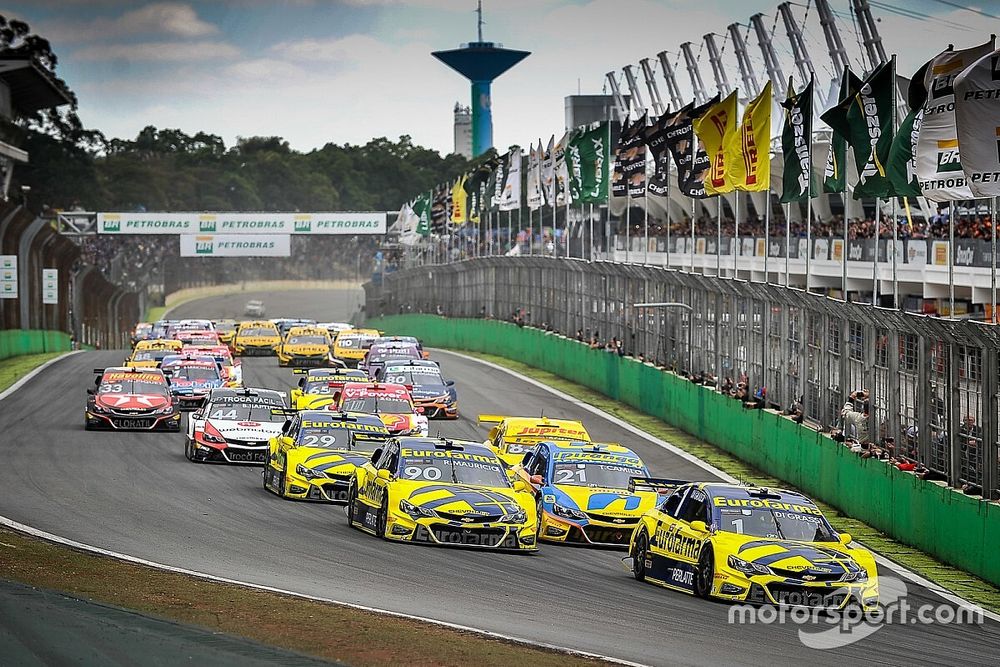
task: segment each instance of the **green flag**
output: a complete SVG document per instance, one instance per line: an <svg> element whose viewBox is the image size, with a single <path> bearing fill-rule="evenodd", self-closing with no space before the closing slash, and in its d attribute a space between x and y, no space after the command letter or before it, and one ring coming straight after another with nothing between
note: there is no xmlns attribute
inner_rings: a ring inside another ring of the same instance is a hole
<svg viewBox="0 0 1000 667"><path fill-rule="evenodd" d="M824 174L823 193L842 193L846 191L847 155L847 140L842 128L846 127L846 120L847 110L853 101L853 96L862 83L861 79L854 74L849 68L845 68L840 85L837 103L819 117L833 129L833 136Z"/></svg>
<svg viewBox="0 0 1000 667"><path fill-rule="evenodd" d="M811 78L809 83L799 94L795 94L790 80L787 99L781 104L785 109L785 121L782 133L782 147L784 162L782 181L783 187L781 203L797 202L805 199L810 190L814 198L818 195L811 163L812 111L813 82Z"/></svg>
<svg viewBox="0 0 1000 667"><path fill-rule="evenodd" d="M573 201L580 203L607 203L609 153L608 138L608 127L605 121L578 128L568 145L566 153L569 166L570 186Z"/></svg>
<svg viewBox="0 0 1000 667"><path fill-rule="evenodd" d="M430 230L431 192L424 193L417 197L412 206L414 213L418 216L419 220L416 231L421 236L429 236Z"/></svg>
<svg viewBox="0 0 1000 667"><path fill-rule="evenodd" d="M895 69L894 59L880 66L864 81L855 94L854 101L846 114L850 131L848 139L854 153L860 179L854 188L854 199L865 197L889 197L889 182L886 175L886 165L893 139L893 129Z"/></svg>
<svg viewBox="0 0 1000 667"><path fill-rule="evenodd" d="M919 68L910 81L907 96L907 103L910 111L902 121L890 148L886 169L890 185L890 195L899 197L918 196L922 194L916 172L916 148L923 112L923 106L927 97L927 91L924 82L926 72L933 58Z"/></svg>

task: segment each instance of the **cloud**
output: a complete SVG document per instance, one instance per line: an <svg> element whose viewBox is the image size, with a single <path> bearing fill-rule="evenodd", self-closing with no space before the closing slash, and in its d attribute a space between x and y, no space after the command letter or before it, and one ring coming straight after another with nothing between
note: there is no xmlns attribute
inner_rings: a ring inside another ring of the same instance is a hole
<svg viewBox="0 0 1000 667"><path fill-rule="evenodd" d="M73 52L71 57L80 61L115 61L120 60L154 62L189 62L237 58L242 53L239 49L225 42L197 41L195 42L153 42L137 44L102 44L83 47Z"/></svg>
<svg viewBox="0 0 1000 667"><path fill-rule="evenodd" d="M294 61L311 62L356 62L362 60L386 60L395 56L398 51L393 47L370 36L357 34L343 37L319 39L305 39L282 42L273 46L270 50L275 56Z"/></svg>
<svg viewBox="0 0 1000 667"><path fill-rule="evenodd" d="M39 27L39 33L54 41L72 43L100 40L116 39L124 36L162 34L185 38L199 38L213 35L219 32L216 26L201 19L191 5L177 2L157 2L126 12L115 18L100 17L87 22L54 21Z"/></svg>

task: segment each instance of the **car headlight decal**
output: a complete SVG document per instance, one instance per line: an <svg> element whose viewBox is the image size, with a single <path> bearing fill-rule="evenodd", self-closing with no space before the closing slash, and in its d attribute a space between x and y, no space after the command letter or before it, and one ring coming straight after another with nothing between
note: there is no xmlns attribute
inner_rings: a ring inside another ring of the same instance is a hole
<svg viewBox="0 0 1000 667"><path fill-rule="evenodd" d="M432 518L437 517L437 513L431 509L415 505L405 499L401 499L399 505L400 510L409 516L415 519L420 518Z"/></svg>
<svg viewBox="0 0 1000 667"><path fill-rule="evenodd" d="M770 568L764 565L744 560L734 555L730 555L728 559L728 565L732 568L748 576L773 574Z"/></svg>
<svg viewBox="0 0 1000 667"><path fill-rule="evenodd" d="M577 520L586 520L588 517L584 512L554 503L552 506L553 513L561 517Z"/></svg>
<svg viewBox="0 0 1000 667"><path fill-rule="evenodd" d="M327 478L326 473L307 467L301 464L296 464L296 473L304 478L308 480Z"/></svg>

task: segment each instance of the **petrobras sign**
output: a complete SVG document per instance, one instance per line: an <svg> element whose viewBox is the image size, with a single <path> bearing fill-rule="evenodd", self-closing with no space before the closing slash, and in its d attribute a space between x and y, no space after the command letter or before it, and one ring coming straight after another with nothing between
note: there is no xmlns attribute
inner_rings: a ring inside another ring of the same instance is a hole
<svg viewBox="0 0 1000 667"><path fill-rule="evenodd" d="M386 234L386 212L288 213L117 213L105 212L97 214L98 232L104 234L263 234L283 235L292 234L335 235Z"/></svg>
<svg viewBox="0 0 1000 667"><path fill-rule="evenodd" d="M224 235L216 234L181 234L180 239L180 257L290 257L290 235L260 234Z"/></svg>

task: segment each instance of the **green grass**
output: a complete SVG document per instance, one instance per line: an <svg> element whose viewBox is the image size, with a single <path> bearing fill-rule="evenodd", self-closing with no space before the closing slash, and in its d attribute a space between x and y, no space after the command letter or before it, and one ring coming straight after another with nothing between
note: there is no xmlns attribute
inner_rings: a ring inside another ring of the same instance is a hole
<svg viewBox="0 0 1000 667"><path fill-rule="evenodd" d="M146 315L145 322L152 323L162 318L167 309L166 306L157 306L148 309Z"/></svg>
<svg viewBox="0 0 1000 667"><path fill-rule="evenodd" d="M229 584L223 584L87 553L0 528L0 561L4 578L34 586L208 629L356 666L405 665L416 667L481 665L489 667L528 665L543 667L588 667L607 663L421 622Z"/></svg>
<svg viewBox="0 0 1000 667"><path fill-rule="evenodd" d="M620 419L691 454L738 479L767 486L789 487L790 485L755 468L726 452L662 421L592 390L545 371L503 357L463 350L464 354L489 361L541 382ZM942 563L923 552L896 541L867 524L842 514L832 507L823 503L817 503L838 531L850 533L853 537L881 554L966 599L994 612L1000 612L1000 589L974 575Z"/></svg>
<svg viewBox="0 0 1000 667"><path fill-rule="evenodd" d="M0 361L0 392L5 390L30 371L48 361L64 354L64 352L53 352L29 355L24 355L13 357Z"/></svg>

